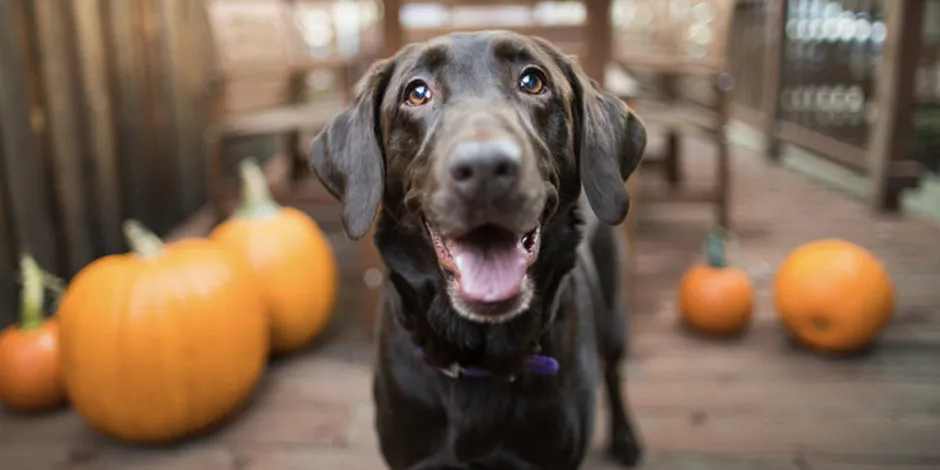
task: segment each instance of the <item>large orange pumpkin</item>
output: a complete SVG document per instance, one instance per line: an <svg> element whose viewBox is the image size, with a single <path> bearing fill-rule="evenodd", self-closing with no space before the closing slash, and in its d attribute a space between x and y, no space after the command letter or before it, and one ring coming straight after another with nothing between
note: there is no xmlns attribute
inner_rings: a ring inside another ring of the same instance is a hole
<svg viewBox="0 0 940 470"><path fill-rule="evenodd" d="M0 333L0 403L11 409L26 413L46 411L61 406L65 401L65 391L60 370L58 328L54 319L46 320L43 315L44 297L43 274L33 258L24 254L20 263L23 280L23 286L19 323L8 327Z"/></svg>
<svg viewBox="0 0 940 470"><path fill-rule="evenodd" d="M256 282L261 286L271 317L272 353L279 354L294 352L308 345L325 329L331 316L337 289L337 266L328 240L313 220L306 214L294 208L280 206L272 198L264 174L253 159L245 159L240 166L242 185L242 201L231 218L215 228L210 237L247 259L256 275Z"/></svg>
<svg viewBox="0 0 940 470"><path fill-rule="evenodd" d="M98 430L123 440L145 443L169 442L192 435L222 420L247 400L265 370L268 355L267 316L253 277L243 261L208 239L188 239L164 245L156 236L134 221L128 221L124 228L133 253L103 257L84 268L67 288L58 311L63 372L68 394L77 412Z"/></svg>
<svg viewBox="0 0 940 470"><path fill-rule="evenodd" d="M817 350L835 353L847 353L859 350L874 341L892 317L895 305L895 295L893 283L883 264L872 254L858 245L840 239L827 239L808 243L797 248L782 263L775 279L774 298L777 311L787 330L797 341Z"/></svg>
<svg viewBox="0 0 940 470"><path fill-rule="evenodd" d="M684 274L680 282L678 293L679 297L680 318L686 326L695 331L714 336L728 336L740 334L750 325L753 307L753 286L750 279L744 271L727 265L723 237L717 232L712 232L707 236L705 244L706 262L693 265Z"/></svg>

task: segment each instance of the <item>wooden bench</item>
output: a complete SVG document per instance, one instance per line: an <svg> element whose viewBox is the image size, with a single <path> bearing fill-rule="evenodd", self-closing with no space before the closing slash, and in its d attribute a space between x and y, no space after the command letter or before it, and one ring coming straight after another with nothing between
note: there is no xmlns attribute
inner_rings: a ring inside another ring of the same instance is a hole
<svg viewBox="0 0 940 470"><path fill-rule="evenodd" d="M670 187L666 191L644 192L640 195L646 202L669 201L702 202L714 205L717 224L728 228L731 224L729 202L731 170L727 130L733 79L727 72L727 47L736 0L690 0L683 2L684 8L675 8L673 3L660 0L621 0L614 12L614 38L612 62L636 80L640 89L626 99L642 118L651 131L663 130L666 139L660 156L649 150L643 164L644 169L656 166L662 167ZM703 132L716 148L716 179L709 187L690 188L683 185L681 169L682 136L692 132Z"/></svg>
<svg viewBox="0 0 940 470"><path fill-rule="evenodd" d="M208 0L206 4L214 55L214 72L211 79L212 109L211 123L207 137L207 177L210 198L220 218L231 210L237 194L235 162L226 160L226 151L232 142L244 137L284 136L284 154L291 183L307 172L306 151L300 136L320 130L350 102L353 82L362 66L360 59L344 57L337 48L337 34L330 23L321 20L331 17L332 2L297 2L282 0ZM273 188L278 199L328 203L334 202L318 185L302 185L307 191L297 191L290 184ZM308 26L317 30L312 39L323 44L314 44L304 38L305 31L302 25L319 17L322 22ZM311 15L320 9L325 15Z"/></svg>

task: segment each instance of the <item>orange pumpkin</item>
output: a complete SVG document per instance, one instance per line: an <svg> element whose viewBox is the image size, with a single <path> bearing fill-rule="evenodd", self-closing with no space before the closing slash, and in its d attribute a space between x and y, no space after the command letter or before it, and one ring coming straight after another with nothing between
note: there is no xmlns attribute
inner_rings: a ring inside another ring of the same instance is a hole
<svg viewBox="0 0 940 470"><path fill-rule="evenodd" d="M256 275L256 281L262 290L271 316L272 352L276 354L292 353L307 346L325 329L331 316L337 290L337 267L329 241L311 218L299 210L278 205L272 198L264 174L253 159L247 159L241 163L242 192L240 204L233 216L212 231L211 238L247 259Z"/></svg>
<svg viewBox="0 0 940 470"><path fill-rule="evenodd" d="M843 240L827 239L804 244L791 252L782 264L775 279L774 298L777 311L787 330L797 341L816 350L834 353L850 353L861 349L873 342L892 318L895 306L895 295L893 283L883 264L871 253L859 246Z"/></svg>
<svg viewBox="0 0 940 470"><path fill-rule="evenodd" d="M727 336L740 334L747 328L751 321L753 306L753 286L749 277L741 270L727 265L723 238L718 232L712 232L706 237L705 248L707 262L693 265L684 274L680 282L678 293L681 320L690 329L702 333L717 336Z"/></svg>
<svg viewBox="0 0 940 470"><path fill-rule="evenodd" d="M19 323L8 327L0 333L0 403L13 410L26 413L45 411L59 407L66 401L60 366L57 323L53 320L46 320L43 313L44 299L43 273L30 255L24 255L20 262L23 279L23 288Z"/></svg>
<svg viewBox="0 0 940 470"><path fill-rule="evenodd" d="M266 368L268 349L268 326L263 301L247 266L236 256L207 239L188 239L164 245L158 237L134 221L127 221L124 229L133 253L103 257L80 271L66 290L58 310L63 373L69 397L78 413L97 429L112 436L132 442L151 443L174 441L198 432L222 420L247 400Z"/></svg>

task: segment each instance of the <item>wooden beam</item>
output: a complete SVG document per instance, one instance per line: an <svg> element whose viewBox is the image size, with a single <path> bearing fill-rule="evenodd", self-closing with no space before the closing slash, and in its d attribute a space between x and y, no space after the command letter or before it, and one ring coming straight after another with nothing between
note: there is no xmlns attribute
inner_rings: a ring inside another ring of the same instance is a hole
<svg viewBox="0 0 940 470"><path fill-rule="evenodd" d="M15 254L16 250L13 243L9 215L9 202L3 189L6 184L3 173L5 153L3 133L0 131L0 330L16 321L16 291L13 280L17 269ZM0 122L0 129L4 124Z"/></svg>
<svg viewBox="0 0 940 470"><path fill-rule="evenodd" d="M612 55L612 45L611 0L591 0L583 2L586 12L584 31L587 46L585 48L587 52L582 62L586 75L595 80L602 86L604 85L604 70Z"/></svg>
<svg viewBox="0 0 940 470"><path fill-rule="evenodd" d="M806 149L855 173L863 175L867 173L868 169L865 162L866 151L859 147L829 136L810 128L783 120L778 120L774 127L775 131L774 137L781 142L787 142Z"/></svg>
<svg viewBox="0 0 940 470"><path fill-rule="evenodd" d="M3 172L10 208L10 218L14 220L14 243L20 251L31 251L40 264L48 270L58 269L58 255L54 237L55 225L51 215L49 194L46 190L44 171L35 130L44 127L45 116L42 110L31 106L25 57L27 53L28 23L23 9L25 1L1 1L0 6L0 29L7 32L4 39L0 41L0 125L1 140L4 147Z"/></svg>
<svg viewBox="0 0 940 470"><path fill-rule="evenodd" d="M788 0L767 0L766 5L766 26L765 45L766 51L763 76L762 104L763 118L761 125L764 137L764 153L774 161L780 161L781 142L777 135L777 128L780 100L780 88L782 65L785 48Z"/></svg>
<svg viewBox="0 0 940 470"><path fill-rule="evenodd" d="M42 71L42 79L45 104L48 110L49 132L45 135L48 139L52 165L67 261L66 272L75 273L94 258L94 244L90 229L95 222L90 212L86 188L85 159L83 133L79 128L79 118L76 96L78 77L71 65L75 57L74 43L66 20L70 17L58 0L35 0L36 23Z"/></svg>
<svg viewBox="0 0 940 470"><path fill-rule="evenodd" d="M112 46L113 61L110 80L117 85L114 94L117 105L114 109L117 128L118 166L120 170L120 178L124 186L123 203L126 217L141 218L142 222L153 228L153 192L160 193L162 189L151 184L152 149L150 145L148 127L149 123L145 115L143 92L145 88L144 66L142 57L144 53L142 2L111 1L105 6L103 20L107 34L106 40Z"/></svg>
<svg viewBox="0 0 940 470"><path fill-rule="evenodd" d="M914 95L917 68L923 41L923 28L926 0L884 1L887 35L876 81L876 99L878 114L869 142L867 162L873 191L872 205L878 210L893 212L899 210L901 192L904 188L894 176L900 176L906 180L905 175L894 175L892 169L900 166L899 162L910 158L909 142L915 114L916 99Z"/></svg>
<svg viewBox="0 0 940 470"><path fill-rule="evenodd" d="M383 18L383 31L384 43L383 56L388 57L393 55L404 46L404 32L400 18L400 12L403 0L383 0L384 11Z"/></svg>
<svg viewBox="0 0 940 470"><path fill-rule="evenodd" d="M122 209L114 128L115 124L109 87L107 50L104 38L104 26L101 21L103 8L101 0L74 0L73 7L75 26L82 86L84 131L89 139L90 152L97 217L99 225L96 235L100 236L103 250L107 253L116 253L122 250L124 245L121 229Z"/></svg>

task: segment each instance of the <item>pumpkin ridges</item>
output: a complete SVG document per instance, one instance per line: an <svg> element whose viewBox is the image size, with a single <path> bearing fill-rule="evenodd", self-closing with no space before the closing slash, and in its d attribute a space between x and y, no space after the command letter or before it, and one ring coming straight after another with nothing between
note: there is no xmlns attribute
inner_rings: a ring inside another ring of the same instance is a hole
<svg viewBox="0 0 940 470"><path fill-rule="evenodd" d="M280 206L271 197L263 173L253 159L246 159L239 165L242 176L242 199L234 215L211 231L210 238L224 245L244 259L249 265L262 292L270 316L271 352L276 355L293 352L307 345L323 332L331 317L338 286L338 271L331 245L314 220L305 213L294 208Z"/></svg>
<svg viewBox="0 0 940 470"><path fill-rule="evenodd" d="M63 305L62 315L66 321L69 353L69 384L76 392L76 409L96 429L117 438L138 442L168 442L192 435L217 424L249 399L266 366L267 325L259 294L245 265L214 242L203 239L189 239L165 245L159 257L143 258L133 255L122 255L90 265L77 276Z"/></svg>
<svg viewBox="0 0 940 470"><path fill-rule="evenodd" d="M184 403L187 413L205 414L207 420L217 421L224 410L234 407L248 398L252 389L239 385L249 381L253 382L260 378L266 366L268 325L265 315L247 317L256 321L251 328L259 333L253 338L258 343L248 349L262 349L266 352L251 365L244 358L236 365L223 360L228 355L237 354L245 345L236 345L223 340L234 335L233 327L248 320L236 321L248 311L262 310L260 295L251 301L257 303L255 307L246 306L243 301L234 303L227 298L220 300L203 297L198 299L201 304L193 309L204 314L188 316L190 322L186 330L193 335L213 327L212 336L223 339L217 347L208 350L201 356L191 357L186 360L201 359L206 368L216 368L218 382L213 388L221 388L227 391L222 396L239 395L227 403L218 400L216 391L209 388L202 388L198 392L201 398L192 401L213 404L209 406L201 405L192 410L192 403ZM209 244L201 240L196 244L192 244L188 247L193 253L178 249L165 262L173 264L186 264L189 258ZM206 277L231 276L238 285L247 286L253 283L253 279L247 279L248 267L238 261L240 265L237 269ZM209 310L215 310L230 317L233 321L217 325L206 324ZM200 279L176 279L182 285L189 285ZM247 380L239 376L249 376ZM193 381L199 377L190 377Z"/></svg>
<svg viewBox="0 0 940 470"><path fill-rule="evenodd" d="M848 241L837 239L825 239L804 244L792 251L782 263L774 283L774 302L778 315L793 338L815 350L836 353L853 352L874 341L894 315L895 292L893 282L883 264L867 250Z"/></svg>
<svg viewBox="0 0 940 470"><path fill-rule="evenodd" d="M123 423L125 419L121 404L96 399L99 395L99 390L109 390L118 387L123 370L119 362L121 355L118 350L104 350L101 344L113 337L120 337L119 333L108 334L107 327L120 320L120 312L117 306L124 302L112 298L110 303L103 304L99 301L96 290L88 286L109 285L112 293L127 293L126 285L131 282L131 276L119 271L126 261L128 255L110 255L94 261L79 272L70 284L61 302L58 316L61 322L63 370L67 388L74 408L96 429L105 433L108 423L119 422ZM78 377L70 371L83 366L78 357L84 362L93 362L97 364L95 380L91 381L84 377ZM71 332L84 332L94 330L95 336L84 334L74 334ZM81 351L80 356L72 351ZM94 382L93 386L85 385Z"/></svg>

